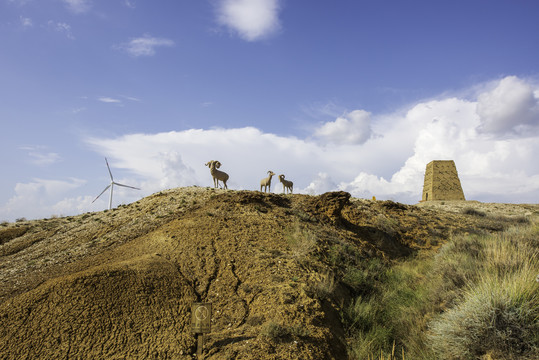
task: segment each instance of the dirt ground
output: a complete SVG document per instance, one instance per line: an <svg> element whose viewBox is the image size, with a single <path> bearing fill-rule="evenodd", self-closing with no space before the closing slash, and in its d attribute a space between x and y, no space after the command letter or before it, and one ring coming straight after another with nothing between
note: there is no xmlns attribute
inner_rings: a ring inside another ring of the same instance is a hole
<svg viewBox="0 0 539 360"><path fill-rule="evenodd" d="M346 192L327 193L319 196L266 194L252 191L229 191L194 187L167 190L113 210L76 216L0 224L0 359L70 358L147 359L192 359L196 351L196 339L191 330L191 305L196 302L212 303L211 330L204 338L205 359L346 359L346 340L339 313L343 305L350 300L350 293L339 277L339 263L334 249L345 249L337 255L357 257L356 261L377 257L386 262L396 261L421 251L434 250L453 234L503 230L507 217L537 217L539 205L484 204L475 202L435 202L407 205L392 202L354 199ZM478 209L475 213L464 211L469 208Z"/></svg>

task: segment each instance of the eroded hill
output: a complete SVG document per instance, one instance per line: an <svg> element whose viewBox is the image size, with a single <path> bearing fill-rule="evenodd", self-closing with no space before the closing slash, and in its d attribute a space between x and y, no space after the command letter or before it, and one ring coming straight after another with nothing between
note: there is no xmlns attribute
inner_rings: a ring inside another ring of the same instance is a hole
<svg viewBox="0 0 539 360"><path fill-rule="evenodd" d="M327 193L320 196L266 194L248 191L228 191L192 187L167 190L114 210L69 217L0 225L0 358L14 359L55 358L127 358L190 359L196 351L196 342L190 328L192 302L212 302L212 332L206 336L205 353L207 359L346 359L346 334L341 322L340 309L356 294L367 290L349 279L350 268L360 269L367 260L375 258L386 263L440 246L450 234L464 232L499 231L505 226L504 219L425 206L410 206L392 202L351 199L346 192ZM537 214L538 206L514 206L514 217Z"/></svg>

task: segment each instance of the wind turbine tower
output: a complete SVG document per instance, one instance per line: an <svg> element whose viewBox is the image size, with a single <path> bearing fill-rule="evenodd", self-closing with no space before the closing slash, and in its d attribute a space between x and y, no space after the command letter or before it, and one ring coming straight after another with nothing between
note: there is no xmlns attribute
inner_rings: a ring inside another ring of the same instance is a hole
<svg viewBox="0 0 539 360"><path fill-rule="evenodd" d="M114 181L113 176L108 163L107 158L105 158L106 163L111 180L110 184L92 201L92 203L94 202L104 193L110 188L109 205L108 209L110 210L112 207L112 203L113 191L114 185L125 187L138 190L142 190L139 188L122 184L118 183Z"/></svg>

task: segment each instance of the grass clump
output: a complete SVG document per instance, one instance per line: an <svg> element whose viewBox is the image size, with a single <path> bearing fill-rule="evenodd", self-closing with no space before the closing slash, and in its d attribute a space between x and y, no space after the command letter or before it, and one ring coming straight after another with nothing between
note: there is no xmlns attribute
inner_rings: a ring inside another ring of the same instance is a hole
<svg viewBox="0 0 539 360"><path fill-rule="evenodd" d="M321 300L329 298L333 295L337 285L334 274L330 271L326 271L325 273L321 274L320 278L313 281L309 284L305 290L310 297L315 298Z"/></svg>
<svg viewBox="0 0 539 360"><path fill-rule="evenodd" d="M397 220L390 217L388 217L382 214L378 214L376 218L376 223L375 221L376 226L384 232L391 236L396 236L394 235L398 233L399 225L399 224Z"/></svg>
<svg viewBox="0 0 539 360"><path fill-rule="evenodd" d="M293 325L283 325L275 321L269 321L262 325L261 335L268 338L274 342L291 341L295 338L305 337L309 336L309 332L301 324Z"/></svg>
<svg viewBox="0 0 539 360"><path fill-rule="evenodd" d="M462 210L462 214L476 216L481 217L485 217L486 215L486 213L476 209L472 207L467 207Z"/></svg>
<svg viewBox="0 0 539 360"><path fill-rule="evenodd" d="M441 315L431 323L428 337L429 343L435 354L446 359L475 359L482 356L489 355L494 358L517 359L539 358L539 290L539 286L534 280L535 272L527 271L519 271L503 278L496 275L492 275L482 279L477 285L467 288L462 295L458 305Z"/></svg>
<svg viewBox="0 0 539 360"><path fill-rule="evenodd" d="M431 322L428 334L428 343L437 355L449 359L474 359L481 356L501 357L507 359L518 359L539 358L539 284L535 279L539 271L539 228L536 224L528 228L518 227L494 236L479 238L482 248L474 260L458 263L467 266L468 280L456 297L454 305ZM453 256L464 251L450 251Z"/></svg>
<svg viewBox="0 0 539 360"><path fill-rule="evenodd" d="M302 258L306 256L311 253L314 249L318 240L316 235L312 232L305 228L302 228L297 222L291 231L288 233L286 238L293 255L298 258Z"/></svg>

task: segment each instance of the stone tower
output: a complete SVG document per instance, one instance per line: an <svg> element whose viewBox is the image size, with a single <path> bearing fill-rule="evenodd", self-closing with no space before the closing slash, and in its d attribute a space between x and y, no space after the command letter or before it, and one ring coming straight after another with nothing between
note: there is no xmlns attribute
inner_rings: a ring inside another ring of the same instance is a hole
<svg viewBox="0 0 539 360"><path fill-rule="evenodd" d="M427 164L425 174L422 201L441 200L465 200L464 194L460 182L455 164L453 160L434 160Z"/></svg>

